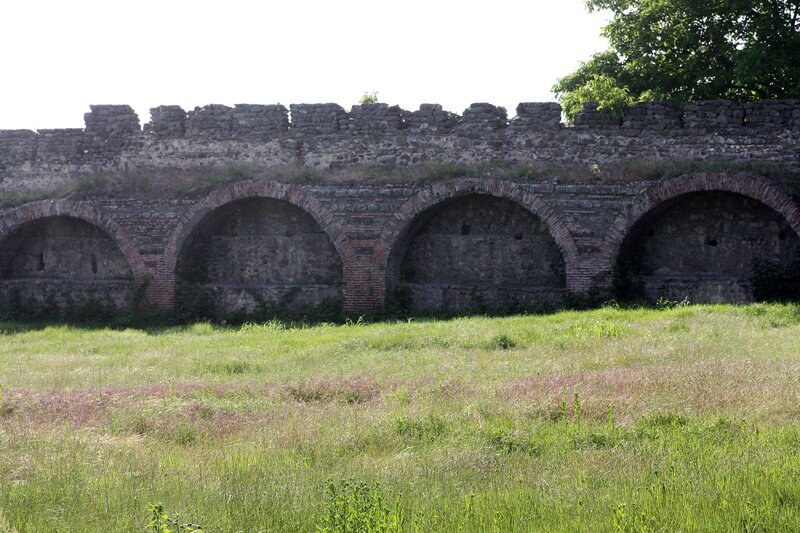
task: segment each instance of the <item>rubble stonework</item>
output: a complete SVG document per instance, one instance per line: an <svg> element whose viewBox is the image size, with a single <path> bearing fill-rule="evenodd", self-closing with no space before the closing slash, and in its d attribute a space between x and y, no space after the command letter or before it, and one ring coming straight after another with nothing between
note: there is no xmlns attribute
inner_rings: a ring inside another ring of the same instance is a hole
<svg viewBox="0 0 800 533"><path fill-rule="evenodd" d="M608 117L597 103L587 103L572 127L561 123L558 103L521 103L510 118L504 108L487 103L472 104L461 116L429 103L412 112L382 103L355 105L348 111L336 104L202 106L188 112L175 105L155 107L143 129L129 105L92 106L82 129L0 130L0 299L0 311L64 309L77 306L128 309L139 306L168 310L188 303L218 316L338 308L358 314L393 304L417 312L460 312L538 309L621 287L635 297L744 302L765 293L765 271L773 284L790 291L791 274L800 264L800 210L786 183L753 172L753 164L778 165L785 176L800 173L800 100L739 103L723 101L699 102L681 109L664 102L639 102L620 118ZM570 166L583 169L635 160L725 162L726 171L692 172L660 180L629 174L623 177L589 171L570 176ZM416 165L482 169L480 175L462 171L420 181L413 172L386 182L371 170ZM221 186L194 186L166 195L161 188L175 173L217 172ZM149 176L150 190L123 186L136 175ZM305 170L316 173L310 182L291 182Z"/></svg>

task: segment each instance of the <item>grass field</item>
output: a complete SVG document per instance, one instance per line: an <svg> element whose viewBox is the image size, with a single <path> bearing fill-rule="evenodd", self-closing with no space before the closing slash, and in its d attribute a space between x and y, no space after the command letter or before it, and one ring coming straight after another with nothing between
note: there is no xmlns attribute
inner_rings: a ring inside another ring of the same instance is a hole
<svg viewBox="0 0 800 533"><path fill-rule="evenodd" d="M161 501L165 512L208 531L561 531L783 531L800 530L800 306L758 304L747 306L694 306L660 310L603 309L541 316L291 327L275 323L229 327L202 324L160 329L98 329L16 323L0 323L0 531L144 531L153 516L148 506Z"/></svg>

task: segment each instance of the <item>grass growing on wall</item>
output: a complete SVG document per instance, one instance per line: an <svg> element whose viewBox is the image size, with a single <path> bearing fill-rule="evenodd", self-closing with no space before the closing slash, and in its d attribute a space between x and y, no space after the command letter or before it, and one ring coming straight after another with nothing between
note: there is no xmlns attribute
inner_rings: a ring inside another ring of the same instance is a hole
<svg viewBox="0 0 800 533"><path fill-rule="evenodd" d="M204 323L157 329L92 329L29 323L0 323L0 531L142 531L159 513L213 531L520 531L797 530L800 517L800 306L758 304L747 306L695 306L658 309L571 311L551 315L293 327L277 322L228 327Z"/></svg>
<svg viewBox="0 0 800 533"><path fill-rule="evenodd" d="M92 173L80 175L56 188L9 191L0 190L0 208L20 205L32 201L51 198L128 197L198 196L206 194L216 187L245 180L270 181L298 184L412 184L421 185L458 177L491 178L521 182L545 181L563 183L647 181L677 177L692 172L741 172L774 180L786 187L790 194L800 197L800 172L784 164L766 161L734 161L727 159L714 159L699 161L683 159L630 158L617 163L588 164L550 163L522 164L470 164L455 162L430 162L403 167L372 165L353 166L326 170L291 166L268 169L253 168L243 165L213 168L177 169L132 169L126 172Z"/></svg>

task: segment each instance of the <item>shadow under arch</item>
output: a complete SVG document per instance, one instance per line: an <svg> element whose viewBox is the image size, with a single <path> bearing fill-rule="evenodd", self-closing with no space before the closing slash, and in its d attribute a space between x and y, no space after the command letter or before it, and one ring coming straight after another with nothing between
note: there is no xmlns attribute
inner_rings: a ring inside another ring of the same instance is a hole
<svg viewBox="0 0 800 533"><path fill-rule="evenodd" d="M130 267L135 281L142 282L149 276L143 260L130 234L115 221L105 214L85 202L63 199L57 200L44 200L32 202L19 206L0 216L0 245L11 234L26 224L42 219L61 216L77 219L88 223L98 228L110 236L114 241Z"/></svg>
<svg viewBox="0 0 800 533"><path fill-rule="evenodd" d="M387 301L398 287L401 267L414 238L434 216L458 202L472 198L484 198L503 202L513 210L516 206L543 225L547 236L557 250L563 265L563 289L569 290L573 287L572 279L578 256L577 248L568 229L555 212L534 194L525 190L516 183L494 179L457 178L431 184L418 192L404 203L387 225L380 238L380 252L384 266Z"/></svg>
<svg viewBox="0 0 800 533"><path fill-rule="evenodd" d="M66 312L87 317L106 318L104 311L131 310L139 304L140 295L138 289L148 278L148 273L133 240L121 226L106 215L84 202L62 199L32 202L13 209L0 217L0 257L2 261L2 306L6 312L35 316L61 315Z"/></svg>
<svg viewBox="0 0 800 533"><path fill-rule="evenodd" d="M753 209L763 208L774 214L779 221L788 227L789 240L793 242L800 237L800 210L793 198L780 187L763 179L742 173L706 173L698 172L657 182L618 215L612 224L602 244L599 259L602 265L602 270L611 274L615 282L619 284L621 262L632 259L627 257L634 253L636 242L645 239L643 232L648 228L648 235L653 236L653 226L666 216L686 202L714 201L719 205L736 198L753 202ZM722 288L720 296L707 301L745 301L746 297L733 290L727 299ZM706 244L717 248L717 240L708 238ZM700 232L706 227L695 221L695 231ZM786 232L780 230L781 240L787 240ZM698 271L696 275L699 281L704 274Z"/></svg>
<svg viewBox="0 0 800 533"><path fill-rule="evenodd" d="M336 265L323 265L319 268L335 269L336 299L342 300L342 262L347 249L346 241L333 215L310 194L294 186L275 182L244 181L221 186L200 200L186 213L182 216L169 238L164 256L164 270L171 273L178 284L188 281L185 263L193 260L190 248L195 247L201 232L208 231L211 224L215 224L241 209L260 209L263 215L273 209L285 209L298 220L289 223L312 225L325 237L317 246L318 255L324 256L326 245L331 247L331 252L327 257ZM250 299L249 309L259 306L262 311L267 307L275 311L280 311L283 304L272 301L268 303L256 293L259 282L254 279L240 280L230 282L230 290L236 284L242 300ZM310 313L322 305L323 296L316 298L307 294L298 299L293 295L301 290L302 281L289 279L285 284L280 300L287 304L293 298L304 305ZM310 249L305 259L293 262L305 264L324 260L310 254ZM291 245L301 246L304 238L300 235L293 238ZM262 280L261 286L271 282L274 291L278 291L275 280ZM333 307L332 298L325 297L327 308ZM234 268L230 273L234 277L242 273ZM331 297L331 290L322 290L320 294L324 293ZM248 311L241 311L242 316L255 314ZM308 285L325 285L311 280ZM284 249L291 247L284 242ZM231 311L231 316L239 312ZM231 259L237 255L232 252Z"/></svg>

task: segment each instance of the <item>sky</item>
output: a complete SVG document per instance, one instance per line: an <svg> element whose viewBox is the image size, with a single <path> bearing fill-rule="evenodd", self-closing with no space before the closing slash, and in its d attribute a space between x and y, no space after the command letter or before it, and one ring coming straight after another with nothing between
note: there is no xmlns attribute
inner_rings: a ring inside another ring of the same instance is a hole
<svg viewBox="0 0 800 533"><path fill-rule="evenodd" d="M0 129L31 129L83 127L83 116L91 104L130 104L144 123L149 121L149 108L174 103L188 110L208 104L338 103L348 110L364 92L377 92L380 101L415 111L421 103L441 103L449 111L460 113L473 102L488 102L506 107L511 117L520 101L554 101L550 88L558 78L574 70L580 62L608 45L599 33L609 16L604 13L588 13L583 0L404 1L230 0L221 1L141 0L130 2L79 0L3 0L0 4Z"/></svg>

